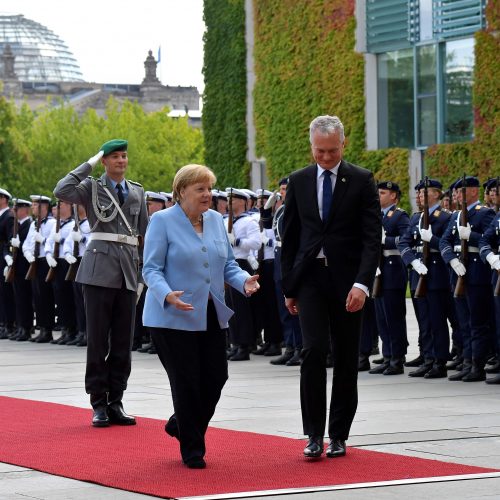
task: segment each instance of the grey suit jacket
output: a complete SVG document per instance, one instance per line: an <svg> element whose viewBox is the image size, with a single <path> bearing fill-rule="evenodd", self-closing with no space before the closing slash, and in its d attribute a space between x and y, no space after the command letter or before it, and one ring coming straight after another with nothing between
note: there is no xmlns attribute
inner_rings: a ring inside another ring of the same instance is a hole
<svg viewBox="0 0 500 500"><path fill-rule="evenodd" d="M138 248L124 243L95 240L91 240L88 244L77 273L76 281L85 284L114 288L120 288L124 277L127 289L135 291L140 278L141 256ZM130 235L125 223L119 213L113 219L108 222L101 221L97 218L92 200L92 181L97 182L97 198L99 207L109 207L102 215L110 215L115 207L102 186L106 186L117 200L117 196L108 177L104 173L100 179L94 180L88 177L92 169L88 163L84 163L72 171L58 182L54 191L55 196L67 202L85 206L90 227L96 232ZM128 196L121 208L135 234L144 237L148 222L144 191L139 184L127 181Z"/></svg>

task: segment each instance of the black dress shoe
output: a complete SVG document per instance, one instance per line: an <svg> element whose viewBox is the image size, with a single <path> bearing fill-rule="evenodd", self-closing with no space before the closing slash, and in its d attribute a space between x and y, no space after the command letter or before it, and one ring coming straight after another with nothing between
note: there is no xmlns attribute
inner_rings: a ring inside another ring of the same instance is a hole
<svg viewBox="0 0 500 500"><path fill-rule="evenodd" d="M486 379L486 374L483 368L472 367L472 368L469 373L464 376L461 380L464 382L472 382L485 381Z"/></svg>
<svg viewBox="0 0 500 500"><path fill-rule="evenodd" d="M428 359L423 362L417 369L413 371L408 374L409 377L424 377L432 368L434 364L434 360L432 359Z"/></svg>
<svg viewBox="0 0 500 500"><path fill-rule="evenodd" d="M447 371L446 364L442 363L438 363L440 364L434 364L434 366L425 374L424 378L429 379L446 378L447 376Z"/></svg>
<svg viewBox="0 0 500 500"><path fill-rule="evenodd" d="M286 365L288 361L290 361L294 355L294 349L290 347L287 347L282 355L277 358L270 361L270 364L277 365Z"/></svg>
<svg viewBox="0 0 500 500"><path fill-rule="evenodd" d="M16 336L16 340L21 342L30 340L31 336L29 332L29 330L21 328L20 327L18 335Z"/></svg>
<svg viewBox="0 0 500 500"><path fill-rule="evenodd" d="M270 343L266 342L257 347L256 349L252 350L252 354L257 355L264 355L269 348L270 347Z"/></svg>
<svg viewBox="0 0 500 500"><path fill-rule="evenodd" d="M386 358L385 357L385 361L377 366L373 368L368 371L369 374L383 374L385 370L389 367L390 363L390 360Z"/></svg>
<svg viewBox="0 0 500 500"><path fill-rule="evenodd" d="M281 344L271 343L268 348L264 354L264 356L281 356L282 352Z"/></svg>
<svg viewBox="0 0 500 500"><path fill-rule="evenodd" d="M384 363L386 358L382 357L383 358L379 358L372 360L372 363L377 364L382 364Z"/></svg>
<svg viewBox="0 0 500 500"><path fill-rule="evenodd" d="M346 445L344 440L336 439L331 439L326 451L326 455L329 459L330 458L345 456L346 454Z"/></svg>
<svg viewBox="0 0 500 500"><path fill-rule="evenodd" d="M324 443L324 439L321 435L321 437L310 437L308 442L303 452L305 457L312 458L316 458L320 457L323 451Z"/></svg>
<svg viewBox="0 0 500 500"><path fill-rule="evenodd" d="M53 339L52 332L51 330L44 328L42 328L40 334L36 339L35 342L38 343L48 343Z"/></svg>
<svg viewBox="0 0 500 500"><path fill-rule="evenodd" d="M486 384L494 385L499 384L500 384L500 374L492 378L488 379L485 380Z"/></svg>
<svg viewBox="0 0 500 500"><path fill-rule="evenodd" d="M93 413L92 424L95 427L109 427L110 425L110 420L107 412L107 408L103 406L104 407L99 407L94 409Z"/></svg>
<svg viewBox="0 0 500 500"><path fill-rule="evenodd" d="M175 414L170 417L165 425L165 432L169 435L177 439L179 439L179 433L177 425L177 421L175 415Z"/></svg>
<svg viewBox="0 0 500 500"><path fill-rule="evenodd" d="M485 372L489 374L491 374L500 373L500 361L497 361L496 363L485 368Z"/></svg>
<svg viewBox="0 0 500 500"><path fill-rule="evenodd" d="M300 366L301 364L301 349L296 349L294 352L293 356L285 363L287 367L288 366Z"/></svg>
<svg viewBox="0 0 500 500"><path fill-rule="evenodd" d="M395 365L390 365L383 371L383 375L395 375L404 374L404 368L402 364L401 366Z"/></svg>
<svg viewBox="0 0 500 500"><path fill-rule="evenodd" d="M231 361L243 361L248 360L250 359L249 350L246 348L239 347L236 353L228 359Z"/></svg>
<svg viewBox="0 0 500 500"><path fill-rule="evenodd" d="M446 366L448 370L449 369L454 370L459 370L460 368L463 363L463 359L461 356L457 355L454 359L448 362Z"/></svg>
<svg viewBox="0 0 500 500"><path fill-rule="evenodd" d="M203 457L194 457L190 459L189 459L184 462L187 466L188 468L195 469L202 469L206 468L206 463Z"/></svg>
<svg viewBox="0 0 500 500"><path fill-rule="evenodd" d="M112 403L108 405L107 410L109 418L110 423L114 424L123 425L136 425L136 418L125 413L121 402L115 402L117 403Z"/></svg>
<svg viewBox="0 0 500 500"><path fill-rule="evenodd" d="M157 352L156 348L154 344L151 344L151 348L148 351L149 354L157 354Z"/></svg>
<svg viewBox="0 0 500 500"><path fill-rule="evenodd" d="M152 343L148 343L143 347L137 349L137 352L144 353L148 353L148 352L153 346L153 344Z"/></svg>
<svg viewBox="0 0 500 500"><path fill-rule="evenodd" d="M409 367L417 367L421 366L424 362L425 361L423 356L419 355L416 359L415 357L414 359L404 363L404 366Z"/></svg>
<svg viewBox="0 0 500 500"><path fill-rule="evenodd" d="M371 370L371 368L369 360L369 357L365 355L360 355L358 359L358 372Z"/></svg>

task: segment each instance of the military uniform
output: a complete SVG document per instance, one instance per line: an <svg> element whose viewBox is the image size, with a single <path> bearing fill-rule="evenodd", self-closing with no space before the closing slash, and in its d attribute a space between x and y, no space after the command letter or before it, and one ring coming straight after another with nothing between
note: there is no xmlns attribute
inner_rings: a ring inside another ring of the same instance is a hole
<svg viewBox="0 0 500 500"><path fill-rule="evenodd" d="M0 338L7 338L11 336L14 330L15 313L14 296L12 284L7 282L2 278L3 274L0 274ZM3 272L6 267L6 262L4 258L8 252L9 246L9 236L11 232L13 224L13 214L8 206L0 210L0 271ZM8 200L12 197L6 190L0 188L0 196Z"/></svg>
<svg viewBox="0 0 500 500"><path fill-rule="evenodd" d="M86 312L87 342L87 366L85 378L85 389L90 394L95 416L99 422L92 421L94 425L109 425L106 409L121 407L123 392L126 388L131 366L131 349L135 317L136 295L140 270L139 238L144 236L148 222L144 191L140 184L124 180L118 185L104 173L99 179L89 177L93 167L87 161L75 169L58 182L54 192L57 197L70 203L84 205L91 229L90 238L78 269L76 281L82 283ZM112 149L107 142L101 149L105 155L125 149ZM120 208L125 220L116 206L122 197L123 203Z"/></svg>

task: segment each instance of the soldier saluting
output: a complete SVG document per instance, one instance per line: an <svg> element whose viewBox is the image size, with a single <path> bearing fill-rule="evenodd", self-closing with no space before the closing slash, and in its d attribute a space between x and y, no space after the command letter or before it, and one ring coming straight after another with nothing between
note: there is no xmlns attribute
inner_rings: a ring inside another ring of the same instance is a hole
<svg viewBox="0 0 500 500"><path fill-rule="evenodd" d="M97 154L71 172L58 182L54 192L57 197L70 203L84 205L91 229L90 238L75 280L82 284L86 312L87 334L87 362L85 380L85 388L94 411L92 424L97 427L105 427L113 423L124 425L135 425L135 419L124 412L122 402L123 393L126 388L131 368L131 350L139 274L139 242L144 236L148 221L144 192L142 185L125 179L128 163L127 140L115 139L105 143ZM88 176L99 161L104 165L105 172L98 180Z"/></svg>

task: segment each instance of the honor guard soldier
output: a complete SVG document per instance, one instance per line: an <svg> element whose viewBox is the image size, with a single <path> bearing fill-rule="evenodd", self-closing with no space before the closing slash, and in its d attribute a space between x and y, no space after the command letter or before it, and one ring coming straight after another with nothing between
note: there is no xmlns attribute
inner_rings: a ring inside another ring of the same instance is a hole
<svg viewBox="0 0 500 500"><path fill-rule="evenodd" d="M405 302L407 283L407 273L406 268L401 259L400 253L397 247L399 240L407 231L409 224L409 217L403 209L397 207L401 194L398 184L391 181L377 183L382 213L382 253L379 266L380 276L382 281L381 296L375 299L375 313L378 331L382 339L382 351L385 361L377 367L369 371L370 374L396 375L404 373L403 365L407 351L406 306Z"/></svg>
<svg viewBox="0 0 500 500"><path fill-rule="evenodd" d="M47 263L51 269L45 280L52 281L55 301L57 308L58 324L62 326L60 338L50 341L54 344L64 345L75 339L77 333L76 328L76 318L72 283L65 279L69 266L68 262L65 260L63 250L65 241L69 236L74 226L74 220L72 214L72 204L62 201L57 201L56 225L45 244L45 254Z"/></svg>
<svg viewBox="0 0 500 500"><path fill-rule="evenodd" d="M15 310L14 301L14 295L12 283L0 278L0 339L8 338L13 335L14 331ZM11 195L7 190L0 188L0 270L4 271L8 265L4 257L8 253L9 241L12 230L14 218L9 206L9 202L11 199Z"/></svg>
<svg viewBox="0 0 500 500"><path fill-rule="evenodd" d="M297 315L291 315L285 305L284 297L281 278L281 237L283 225L284 204L286 196L286 187L288 182L288 178L284 178L279 181L279 193L275 193L269 197L264 206L263 216L263 224L266 229L270 227L274 233L274 273L275 291L277 300L278 310L282 327L285 349L281 356L270 361L271 364L276 365L296 366L300 365L300 355L302 348L302 337L299 319Z"/></svg>
<svg viewBox="0 0 500 500"><path fill-rule="evenodd" d="M428 220L424 218L425 212L421 213L418 219L412 217L412 222L406 234L401 237L398 244L402 259L407 266L411 266L419 278L415 287L418 296L416 300L426 304L426 309L429 315L429 330L424 330L421 341L422 363L417 369L409 373L409 377L442 378L447 376L446 364L449 356L449 334L446 311L449 300L449 275L445 264L439 252L439 242L448 224L451 214L448 210L442 208L440 202L442 185L438 180L428 179L422 182L419 192L420 204L428 216Z"/></svg>
<svg viewBox="0 0 500 500"><path fill-rule="evenodd" d="M492 366L484 369L486 373L493 373L498 374L494 377L486 380L486 384L500 384L500 284L499 280L500 272L500 212L497 212L496 216L479 241L480 256L485 264L488 263L492 270L492 286L494 293L495 327L496 339L495 347L496 355L496 363Z"/></svg>
<svg viewBox="0 0 500 500"><path fill-rule="evenodd" d="M164 196L165 200L165 208L169 208L169 207L173 206L173 194L170 192L159 192L160 195Z"/></svg>
<svg viewBox="0 0 500 500"><path fill-rule="evenodd" d="M41 343L46 343L53 340L52 332L55 321L55 303L52 285L46 279L49 269L45 256L45 242L55 228L56 221L52 216L50 209L50 197L42 195L31 195L32 209L34 219L30 226L28 234L23 244L22 249L24 256L30 265L26 278L32 281L32 292L37 326L40 330L40 334L36 337L32 337L30 341Z"/></svg>
<svg viewBox="0 0 500 500"><path fill-rule="evenodd" d="M32 287L31 282L26 280L25 277L29 268L29 264L22 253L21 248L27 236L32 220L30 216L32 202L21 199L14 199L15 222L10 235L10 241L11 245L10 252L5 258L11 272L10 276L12 280L14 293L16 330L9 340L26 341L31 338L31 331L34 321L34 316L32 296Z"/></svg>
<svg viewBox="0 0 500 500"><path fill-rule="evenodd" d="M131 369L131 350L135 317L140 261L139 244L144 236L148 221L144 191L141 185L124 179L128 164L127 140L115 139L105 143L97 154L71 172L58 182L54 192L57 197L74 204L80 204L85 207L91 230L90 240L81 261L76 278L83 286L86 314L87 338L87 363L85 379L85 387L94 410L92 424L97 427L105 427L113 423L124 425L135 425L135 418L126 414L123 408L122 400ZM98 179L88 177L94 167L101 160L106 172Z"/></svg>
<svg viewBox="0 0 500 500"><path fill-rule="evenodd" d="M460 380L468 382L482 381L487 378L484 370L492 336L490 319L493 315L491 289L491 271L488 265L483 263L479 255L479 240L494 218L495 214L493 210L484 206L479 203L479 180L472 176L463 177L455 185L461 205L465 205L467 225L463 225L464 215L461 210L452 214L448 225L440 241L440 250L444 260L452 269L458 280L465 280L465 304L463 300L457 307L457 315L468 306L469 323L463 339L463 356L464 360L462 370L458 373L449 377L450 380ZM468 255L466 261L462 262L465 256L463 251L464 245ZM464 316L458 318L460 322L467 316L467 310Z"/></svg>
<svg viewBox="0 0 500 500"><path fill-rule="evenodd" d="M74 215L74 224L72 230L64 243L63 252L64 258L69 265L65 279L72 284L77 328L78 333L74 339L67 342L66 345L74 345L82 347L87 345L86 322L82 284L75 280L77 272L88 242L90 234L90 228L85 209L82 205L73 205Z"/></svg>
<svg viewBox="0 0 500 500"><path fill-rule="evenodd" d="M228 197L226 192L224 191L220 191L219 189L218 193L217 198L216 212L217 210L221 215L226 216L228 212Z"/></svg>
<svg viewBox="0 0 500 500"><path fill-rule="evenodd" d="M228 216L225 220L229 241L233 248L235 259L241 268L251 274L256 274L258 263L254 256L254 252L261 246L261 240L258 222L246 212L246 205L250 195L242 190L234 188L227 188L230 209ZM249 360L250 349L255 343L255 331L250 299L228 287L226 290L228 306L236 312L229 322L229 338L231 345L227 358L232 361L240 361Z"/></svg>

